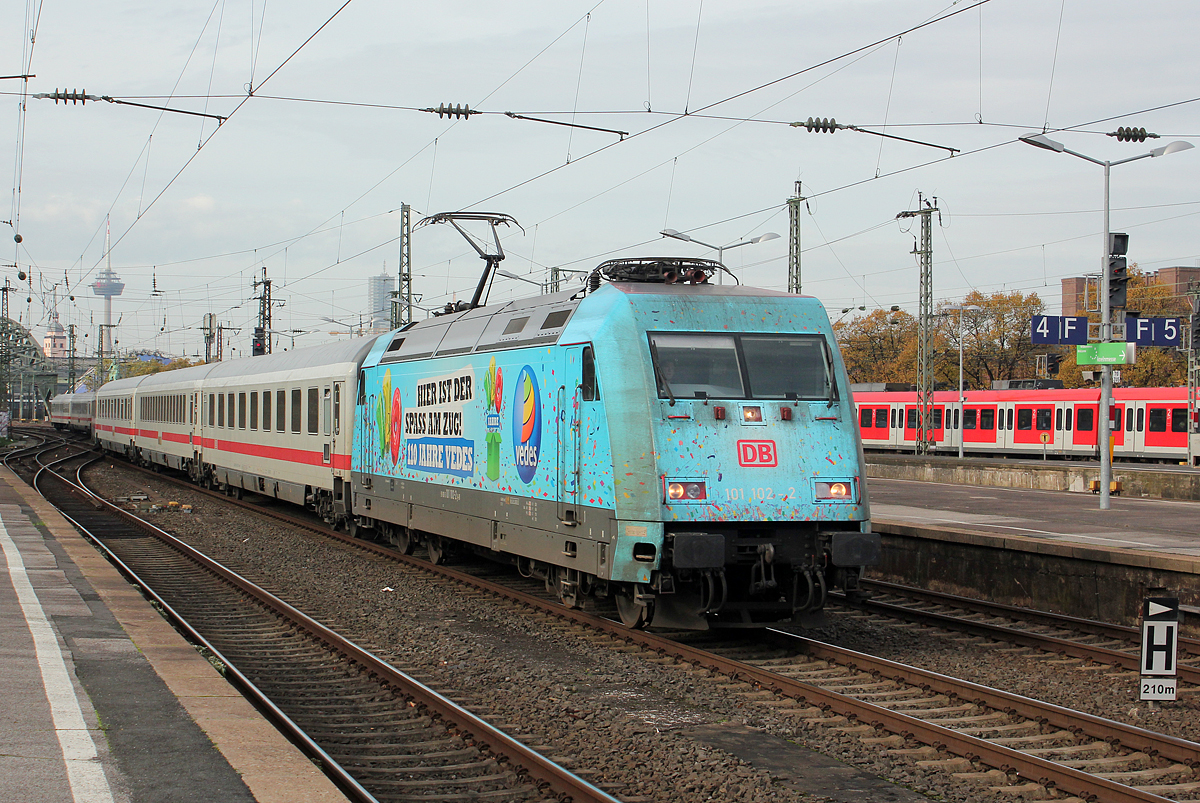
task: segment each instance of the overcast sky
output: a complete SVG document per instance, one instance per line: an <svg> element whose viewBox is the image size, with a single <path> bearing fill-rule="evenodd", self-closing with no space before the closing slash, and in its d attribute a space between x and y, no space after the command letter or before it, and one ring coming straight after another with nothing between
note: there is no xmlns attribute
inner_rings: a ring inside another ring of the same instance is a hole
<svg viewBox="0 0 1200 803"><path fill-rule="evenodd" d="M900 305L916 313L918 286L913 222L894 218L917 205L917 192L936 197L942 214L933 235L935 299L958 299L971 290L1037 292L1057 313L1061 278L1099 270L1104 170L1072 156L1031 148L1016 137L1041 129L1073 150L1114 161L1180 138L1199 141L1200 7L1178 2L992 0L987 3L862 0L791 2L392 2L353 0L313 37L344 0L13 1L0 5L0 75L21 74L36 18L29 93L69 90L227 117L227 122L101 102L71 107L30 97L20 131L20 80L0 80L7 177L12 190L8 214L24 238L0 252L31 276L10 296L11 316L43 333L54 286L62 324L77 323L93 348L103 305L87 286L103 264L105 216L111 215L112 265L127 287L114 304L120 348L202 355L201 318L208 311L239 330L229 342L245 355L257 309L250 283L266 268L273 285L275 330L300 330L296 346L324 341L365 313L367 276L396 271L399 206L410 203L414 215L461 209L508 212L525 228L504 230L505 270L542 282L550 265L585 271L607 258L638 255L717 256L711 249L658 236L667 227L720 246L776 231L780 239L726 251L724 260L749 285L786 289L788 199L799 179L808 202L801 222L803 291L821 298L835 320L843 307ZM1199 264L1200 149L1112 169L1112 229L1130 232L1130 258L1146 269ZM483 262L449 226L429 226L413 237L414 288L428 308L471 295ZM955 149L961 153L844 130L825 135L786 125L812 115ZM1141 126L1164 137L1138 145L1103 136L1119 126ZM416 110L442 104L466 104L486 113L454 121ZM526 296L535 286L501 277L491 299ZM627 132L628 136L505 117L504 112ZM897 39L896 33L959 12Z"/></svg>

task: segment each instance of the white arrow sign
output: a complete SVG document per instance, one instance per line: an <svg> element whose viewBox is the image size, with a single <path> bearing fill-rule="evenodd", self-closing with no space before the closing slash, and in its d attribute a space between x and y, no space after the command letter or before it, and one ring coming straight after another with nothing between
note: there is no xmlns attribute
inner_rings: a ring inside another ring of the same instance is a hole
<svg viewBox="0 0 1200 803"><path fill-rule="evenodd" d="M1149 599L1148 604L1148 615L1153 616L1172 611L1172 608L1157 603Z"/></svg>

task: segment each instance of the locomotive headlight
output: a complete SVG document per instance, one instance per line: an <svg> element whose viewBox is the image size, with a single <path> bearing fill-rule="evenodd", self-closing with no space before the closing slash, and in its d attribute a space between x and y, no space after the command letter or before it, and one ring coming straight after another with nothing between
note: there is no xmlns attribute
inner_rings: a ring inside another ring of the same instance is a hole
<svg viewBox="0 0 1200 803"><path fill-rule="evenodd" d="M849 481L821 481L814 484L814 496L817 501L854 501L854 485Z"/></svg>
<svg viewBox="0 0 1200 803"><path fill-rule="evenodd" d="M695 501L703 501L707 499L705 482L685 481L669 481L667 485L667 496L669 500L686 502Z"/></svg>
<svg viewBox="0 0 1200 803"><path fill-rule="evenodd" d="M763 421L762 414L762 408L759 406L751 406L747 405L742 407L743 419L745 423L760 423Z"/></svg>

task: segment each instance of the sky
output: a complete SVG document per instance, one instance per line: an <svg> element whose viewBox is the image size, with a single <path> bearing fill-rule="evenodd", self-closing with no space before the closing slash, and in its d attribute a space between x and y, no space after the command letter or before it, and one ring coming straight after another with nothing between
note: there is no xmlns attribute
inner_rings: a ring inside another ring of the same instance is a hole
<svg viewBox="0 0 1200 803"><path fill-rule="evenodd" d="M1036 293L1058 313L1061 279L1100 270L1104 169L1080 158L1031 147L1017 137L1038 131L1093 159L1117 161L1175 140L1200 141L1198 7L1180 2L1084 0L718 2L623 0L410 3L375 0L136 0L15 0L0 6L0 75L35 74L28 81L0 80L0 142L9 199L0 264L12 287L9 315L42 336L55 303L62 325L77 324L81 351L94 349L104 304L89 288L108 257L127 288L112 304L118 349L193 357L204 353L201 319L210 312L226 327L227 356L247 356L258 307L252 281L272 280L274 350L328 342L358 328L367 310L367 277L397 271L400 206L409 204L414 224L427 214L459 210L505 212L521 225L500 229L506 260L490 294L492 302L535 294L552 266L583 272L611 258L656 254L716 258L713 248L660 236L669 227L711 246L729 246L772 231L781 237L724 251L725 262L746 285L787 289L789 199L801 181L802 291L820 298L836 321L844 308L897 306L918 312L917 222L896 215L935 197L933 256L934 300L954 302L970 291ZM1111 169L1111 229L1130 234L1129 258L1145 270L1200 263L1200 154L1200 148ZM470 297L484 262L449 225L426 225L412 233L413 288L425 309ZM225 120L98 101L74 106L32 96L64 89L221 117ZM852 130L818 133L788 123L821 117L929 144L914 144ZM1104 136L1122 126L1143 127L1163 138L1133 144ZM419 109L464 104L483 113L453 120ZM517 119L505 112L594 129Z"/></svg>

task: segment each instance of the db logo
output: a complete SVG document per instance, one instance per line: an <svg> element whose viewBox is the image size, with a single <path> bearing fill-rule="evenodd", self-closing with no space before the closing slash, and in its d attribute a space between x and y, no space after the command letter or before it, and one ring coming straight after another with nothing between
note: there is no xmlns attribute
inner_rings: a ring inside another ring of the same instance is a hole
<svg viewBox="0 0 1200 803"><path fill-rule="evenodd" d="M775 442L771 440L743 440L737 442L739 466L750 467L777 467L778 461Z"/></svg>

